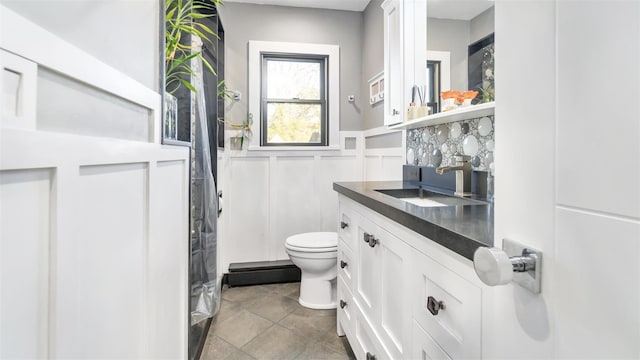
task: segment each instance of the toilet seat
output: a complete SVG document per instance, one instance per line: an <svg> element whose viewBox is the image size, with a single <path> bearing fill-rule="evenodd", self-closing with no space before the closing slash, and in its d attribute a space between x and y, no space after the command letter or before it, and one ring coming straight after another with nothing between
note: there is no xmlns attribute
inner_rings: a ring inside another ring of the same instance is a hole
<svg viewBox="0 0 640 360"><path fill-rule="evenodd" d="M333 247L322 248L300 247L292 246L288 244L285 244L285 248L289 250L301 252L306 253L311 253L332 252L336 252L337 250L337 246Z"/></svg>
<svg viewBox="0 0 640 360"><path fill-rule="evenodd" d="M304 252L329 252L337 250L337 233L333 232L314 232L310 233L306 233L298 234L288 237L285 242L285 246L287 249Z"/></svg>

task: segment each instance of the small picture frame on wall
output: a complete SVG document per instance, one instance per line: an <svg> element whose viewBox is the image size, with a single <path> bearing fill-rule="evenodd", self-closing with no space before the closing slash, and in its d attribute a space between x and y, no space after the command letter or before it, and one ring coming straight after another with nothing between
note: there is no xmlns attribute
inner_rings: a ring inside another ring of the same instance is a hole
<svg viewBox="0 0 640 360"><path fill-rule="evenodd" d="M384 72L380 72L369 80L370 98L370 105L373 105L383 100L384 98Z"/></svg>

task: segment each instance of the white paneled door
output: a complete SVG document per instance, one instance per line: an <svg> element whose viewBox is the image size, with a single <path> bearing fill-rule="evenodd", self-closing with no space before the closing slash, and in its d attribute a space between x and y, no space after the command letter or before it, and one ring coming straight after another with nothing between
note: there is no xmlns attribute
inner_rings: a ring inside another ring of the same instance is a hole
<svg viewBox="0 0 640 360"><path fill-rule="evenodd" d="M496 2L496 117L503 120L496 124L496 186L495 243L500 247L504 238L510 238L544 251L541 294L534 295L514 284L492 289L488 317L492 320L483 324L484 358L640 358L640 264L636 259L640 250L640 91L640 1L566 1Z"/></svg>

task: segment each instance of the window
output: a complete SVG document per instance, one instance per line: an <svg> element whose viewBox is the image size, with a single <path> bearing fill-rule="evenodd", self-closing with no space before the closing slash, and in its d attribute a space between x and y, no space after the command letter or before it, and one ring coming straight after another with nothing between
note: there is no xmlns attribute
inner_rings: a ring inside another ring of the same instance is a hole
<svg viewBox="0 0 640 360"><path fill-rule="evenodd" d="M432 111L434 114L441 111L440 92L451 90L450 81L451 70L450 63L450 52L442 51L433 51L429 50L427 53L427 89L426 98L428 106L431 107Z"/></svg>
<svg viewBox="0 0 640 360"><path fill-rule="evenodd" d="M427 106L431 108L433 113L438 113L440 110L439 102L441 90L440 85L440 61L427 60L427 89L426 98Z"/></svg>
<svg viewBox="0 0 640 360"><path fill-rule="evenodd" d="M328 144L327 125L326 72L326 56L294 54L290 55L274 54L262 54L261 119L261 146L324 146Z"/></svg>
<svg viewBox="0 0 640 360"><path fill-rule="evenodd" d="M250 140L248 151L319 151L340 149L339 119L340 69L339 46L322 44L272 42L263 41L249 41L248 52L249 61L248 68L248 113L253 115L254 120L251 129L254 135Z"/></svg>

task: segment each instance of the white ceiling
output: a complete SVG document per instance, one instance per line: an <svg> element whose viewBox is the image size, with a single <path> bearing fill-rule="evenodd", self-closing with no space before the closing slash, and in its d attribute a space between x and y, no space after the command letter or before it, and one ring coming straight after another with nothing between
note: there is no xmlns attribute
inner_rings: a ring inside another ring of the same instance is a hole
<svg viewBox="0 0 640 360"><path fill-rule="evenodd" d="M338 10L359 11L363 11L371 0L225 0L226 3L247 3L269 5L303 7L311 8L332 9Z"/></svg>
<svg viewBox="0 0 640 360"><path fill-rule="evenodd" d="M429 17L447 19L466 20L470 20L494 5L494 1L490 0L429 0L427 3ZM371 0L225 0L225 2L232 3L247 3L269 5L329 9L353 11L363 11Z"/></svg>
<svg viewBox="0 0 640 360"><path fill-rule="evenodd" d="M429 0L427 3L427 13L428 17L445 19L470 20L494 5L494 1L488 0Z"/></svg>

